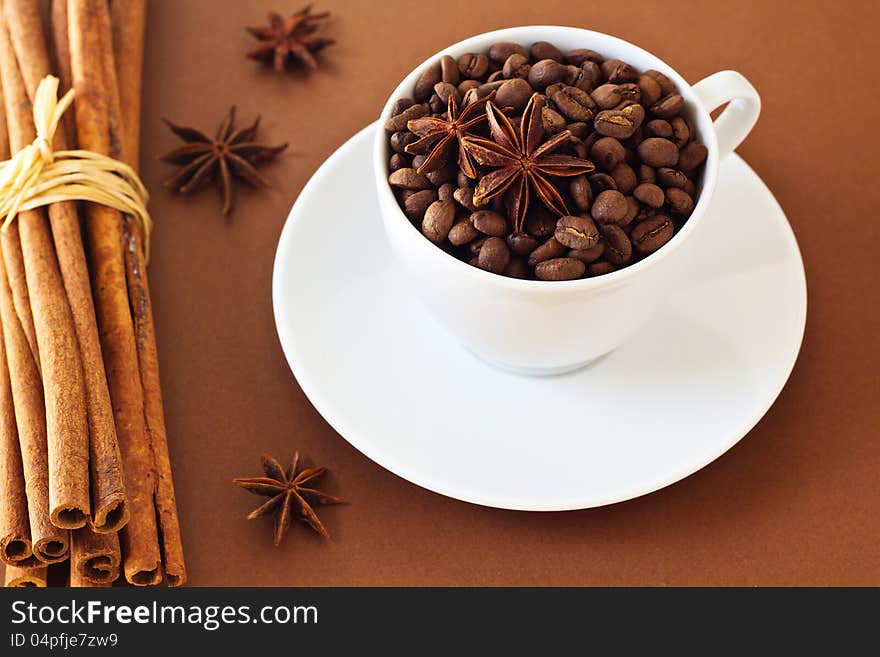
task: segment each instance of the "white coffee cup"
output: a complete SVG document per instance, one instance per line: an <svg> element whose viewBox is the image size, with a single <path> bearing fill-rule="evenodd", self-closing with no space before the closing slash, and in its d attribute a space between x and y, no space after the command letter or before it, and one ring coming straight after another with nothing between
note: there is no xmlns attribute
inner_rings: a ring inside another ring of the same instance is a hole
<svg viewBox="0 0 880 657"><path fill-rule="evenodd" d="M566 372L582 366L618 347L642 327L664 300L668 290L689 273L676 256L679 247L697 230L712 200L721 159L734 150L752 129L760 112L760 98L750 83L736 71L717 72L692 86L659 58L632 44L612 36L579 28L550 26L531 26L500 30L472 37L440 51L412 70L390 96L382 112L375 137L373 158L379 205L389 242L404 278L435 320L464 346L489 363L523 374L545 375ZM699 196L691 216L672 240L645 259L617 271L594 278L556 282L519 280L484 271L450 256L428 240L403 214L387 181L390 151L384 125L397 98L411 97L416 80L424 68L448 54L456 58L468 52L485 52L495 42L513 42L528 46L537 41L548 41L563 50L587 48L628 63L640 70L656 69L669 76L686 102L686 112L708 150ZM714 123L708 113L726 103L730 103Z"/></svg>

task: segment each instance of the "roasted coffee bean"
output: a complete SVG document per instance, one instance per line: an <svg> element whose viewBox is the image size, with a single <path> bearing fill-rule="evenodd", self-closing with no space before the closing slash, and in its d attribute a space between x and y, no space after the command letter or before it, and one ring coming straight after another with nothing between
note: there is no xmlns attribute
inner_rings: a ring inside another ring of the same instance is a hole
<svg viewBox="0 0 880 657"><path fill-rule="evenodd" d="M413 156L412 164L412 168L417 170L423 167L427 159L426 155L420 154ZM420 172L420 173L424 173L424 170ZM442 163L439 164L442 166Z"/></svg>
<svg viewBox="0 0 880 657"><path fill-rule="evenodd" d="M461 82L458 86L459 91L464 99L463 103L466 105L467 103L467 93L480 87L481 83L477 80L472 80L468 79Z"/></svg>
<svg viewBox="0 0 880 657"><path fill-rule="evenodd" d="M528 262L529 266L534 267L541 262L563 256L568 250L565 246L558 242L554 237L550 237L549 239L530 253L528 257Z"/></svg>
<svg viewBox="0 0 880 657"><path fill-rule="evenodd" d="M571 249L584 249L589 248L594 245L599 241L599 232L594 222L589 217L583 216L563 216L558 219L554 236L557 241Z"/></svg>
<svg viewBox="0 0 880 657"><path fill-rule="evenodd" d="M385 126L386 131L391 132L397 132L407 129L407 125L408 121L425 116L428 112L428 108L421 104L413 105L407 108L400 113L387 120Z"/></svg>
<svg viewBox="0 0 880 657"><path fill-rule="evenodd" d="M596 131L603 135L613 137L617 139L625 139L632 136L637 126L632 117L619 110L605 110L597 113L594 123Z"/></svg>
<svg viewBox="0 0 880 657"><path fill-rule="evenodd" d="M565 119L558 112L546 106L541 109L542 126L547 135L553 135L565 129L566 123Z"/></svg>
<svg viewBox="0 0 880 657"><path fill-rule="evenodd" d="M480 236L467 244L467 248L470 253L475 256L478 256L481 249L486 240L490 238L485 236Z"/></svg>
<svg viewBox="0 0 880 657"><path fill-rule="evenodd" d="M574 203L578 210L585 212L589 211L592 204L592 191L585 175L581 175L573 177L569 184L569 193Z"/></svg>
<svg viewBox="0 0 880 657"><path fill-rule="evenodd" d="M632 245L629 238L624 230L618 226L613 224L606 224L601 226L601 232L605 242L605 252L604 257L611 263L617 266L628 264L632 257Z"/></svg>
<svg viewBox="0 0 880 657"><path fill-rule="evenodd" d="M678 164L678 168L682 171L689 172L694 170L702 164L706 159L708 151L705 145L694 142L690 142L681 149Z"/></svg>
<svg viewBox="0 0 880 657"><path fill-rule="evenodd" d="M637 71L631 66L620 60L614 59L607 60L601 64L601 70L609 82L617 84L635 82L639 76Z"/></svg>
<svg viewBox="0 0 880 657"><path fill-rule="evenodd" d="M632 194L638 183L635 171L627 163L622 163L615 167L609 172L611 176L615 181L618 191L627 196Z"/></svg>
<svg viewBox="0 0 880 657"><path fill-rule="evenodd" d="M646 254L652 253L668 242L673 237L674 231L674 225L671 219L664 215L656 215L639 223L632 229L631 236L631 241L633 246L639 253Z"/></svg>
<svg viewBox="0 0 880 657"><path fill-rule="evenodd" d="M686 178L684 186L680 188L693 198L696 196L696 187L694 183L690 178Z"/></svg>
<svg viewBox="0 0 880 657"><path fill-rule="evenodd" d="M539 280L548 281L561 281L578 279L585 274L586 266L582 261L572 258L564 257L562 258L556 258L541 262L535 268L535 275Z"/></svg>
<svg viewBox="0 0 880 657"><path fill-rule="evenodd" d="M438 199L438 194L433 188L416 192L408 196L404 202L404 213L411 221L421 220L424 216L427 209L430 205Z"/></svg>
<svg viewBox="0 0 880 657"><path fill-rule="evenodd" d="M581 122L568 123L567 128L573 137L583 140L592 129L592 127L589 123Z"/></svg>
<svg viewBox="0 0 880 657"><path fill-rule="evenodd" d="M487 56L481 53L467 53L458 58L458 67L462 77L475 79L484 77L488 71L489 65L489 61Z"/></svg>
<svg viewBox="0 0 880 657"><path fill-rule="evenodd" d="M389 160L389 171L393 173L393 172L403 168L409 167L410 164L407 158L401 154L395 153Z"/></svg>
<svg viewBox="0 0 880 657"><path fill-rule="evenodd" d="M469 220L477 230L486 235L497 237L504 237L509 233L507 221L501 214L490 210L481 210L472 214Z"/></svg>
<svg viewBox="0 0 880 657"><path fill-rule="evenodd" d="M457 187L470 187L474 181L470 178L464 172L460 171L456 178L456 183Z"/></svg>
<svg viewBox="0 0 880 657"><path fill-rule="evenodd" d="M507 266L511 258L511 254L504 240L497 237L488 237L483 244L480 250L478 258L478 266L483 269L498 274L502 273Z"/></svg>
<svg viewBox="0 0 880 657"><path fill-rule="evenodd" d="M431 96L428 102L429 110L434 114L440 114L444 112L447 106L440 98L436 93Z"/></svg>
<svg viewBox="0 0 880 657"><path fill-rule="evenodd" d="M538 41L533 44L530 49L531 57L536 60L552 60L557 62L561 62L563 58L559 49L555 46L545 41Z"/></svg>
<svg viewBox="0 0 880 657"><path fill-rule="evenodd" d="M556 217L548 210L542 206L533 206L530 210L526 217L525 224L526 231L531 235L539 239L544 239L554 234L556 225Z"/></svg>
<svg viewBox="0 0 880 657"><path fill-rule="evenodd" d="M638 154L644 163L654 167L671 167L677 164L679 157L679 152L675 144L666 139L653 137L644 140L638 147Z"/></svg>
<svg viewBox="0 0 880 657"><path fill-rule="evenodd" d="M588 150L582 141L573 135L570 135L569 140L569 146L573 155L580 159L588 159Z"/></svg>
<svg viewBox="0 0 880 657"><path fill-rule="evenodd" d="M586 77L589 81L592 89L599 86L604 80L601 70L598 64L592 61L586 61L580 66L584 71Z"/></svg>
<svg viewBox="0 0 880 657"><path fill-rule="evenodd" d="M455 206L453 202L449 201L440 201L438 200L429 205L425 212L422 224L422 232L427 238L436 244L439 244L445 240L455 220Z"/></svg>
<svg viewBox="0 0 880 657"><path fill-rule="evenodd" d="M520 45L515 43L505 42L494 43L489 49L488 56L492 61L502 64L511 56L515 54L519 55L527 60L529 55L527 49Z"/></svg>
<svg viewBox="0 0 880 657"><path fill-rule="evenodd" d="M552 100L552 96L559 92L567 85L562 82L560 82L548 86L544 91L544 94L548 100L547 104L551 107L555 108L555 104Z"/></svg>
<svg viewBox="0 0 880 657"><path fill-rule="evenodd" d="M685 188L687 184L688 180L685 174L678 170L666 167L657 169L657 182L661 187L668 188L670 187Z"/></svg>
<svg viewBox="0 0 880 657"><path fill-rule="evenodd" d="M673 131L672 126L668 121L661 119L654 119L644 124L644 132L646 137L673 138Z"/></svg>
<svg viewBox="0 0 880 657"><path fill-rule="evenodd" d="M656 117L664 119L670 119L679 114L682 110L684 106L684 101L681 95L677 94L671 94L662 98L649 108Z"/></svg>
<svg viewBox="0 0 880 657"><path fill-rule="evenodd" d="M565 53L564 58L566 62L580 67L584 62L589 61L596 63L600 63L603 61L603 57L595 51L590 49L579 48L571 50Z"/></svg>
<svg viewBox="0 0 880 657"><path fill-rule="evenodd" d="M454 58L448 55L442 56L440 61L441 73L441 81L449 84L456 85L460 84L461 78L457 62Z"/></svg>
<svg viewBox="0 0 880 657"><path fill-rule="evenodd" d="M618 105L621 101L621 91L618 85L607 83L598 87L591 92L591 97L600 109L610 109Z"/></svg>
<svg viewBox="0 0 880 657"><path fill-rule="evenodd" d="M662 206L665 201L665 196L663 190L655 184L651 183L642 183L637 186L633 192L633 194L638 201L653 208L658 208Z"/></svg>
<svg viewBox="0 0 880 657"><path fill-rule="evenodd" d="M505 79L501 70L499 70L491 73L487 78L487 82L491 82L502 81Z"/></svg>
<svg viewBox="0 0 880 657"><path fill-rule="evenodd" d="M616 223L618 225L626 227L637 217L641 209L640 203L632 196L625 196L628 208L627 213L622 220Z"/></svg>
<svg viewBox="0 0 880 657"><path fill-rule="evenodd" d="M639 104L635 103L624 107L619 111L632 120L637 130L642 124L645 117L645 109Z"/></svg>
<svg viewBox="0 0 880 657"><path fill-rule="evenodd" d="M605 190L596 196L591 209L591 215L597 221L603 223L616 223L624 218L628 211L628 205L624 196L620 191L614 190Z"/></svg>
<svg viewBox="0 0 880 657"><path fill-rule="evenodd" d="M510 79L517 78L527 78L531 67L528 57L518 53L512 53L505 61L502 70L503 77Z"/></svg>
<svg viewBox="0 0 880 657"><path fill-rule="evenodd" d="M494 102L499 107L511 107L515 111L521 111L525 106L533 94L533 90L526 80L519 78L514 78L505 81L498 89Z"/></svg>
<svg viewBox="0 0 880 657"><path fill-rule="evenodd" d="M595 103L588 93L576 87L566 86L554 94L552 98L560 113L570 121L581 122L589 121L593 118L596 107Z"/></svg>
<svg viewBox="0 0 880 657"><path fill-rule="evenodd" d="M476 90L477 98L483 98L489 95L493 91L497 91L503 83L507 81L502 79L491 82L487 82L479 86Z"/></svg>
<svg viewBox="0 0 880 657"><path fill-rule="evenodd" d="M518 255L526 256L539 246L540 243L538 239L525 233L511 233L506 239L508 246L512 252Z"/></svg>
<svg viewBox="0 0 880 657"><path fill-rule="evenodd" d="M543 90L548 86L560 82L564 79L566 71L565 66L551 59L542 59L531 66L527 78L529 83L533 88Z"/></svg>
<svg viewBox="0 0 880 657"><path fill-rule="evenodd" d="M454 201L454 196L455 186L451 183L445 183L439 187L437 191L438 199L445 201Z"/></svg>
<svg viewBox="0 0 880 657"><path fill-rule="evenodd" d="M432 94L434 85L442 80L442 73L440 64L438 63L424 69L417 80L414 87L414 95L416 100L421 101L428 100Z"/></svg>
<svg viewBox="0 0 880 657"><path fill-rule="evenodd" d="M463 220L455 223L450 230L448 234L448 240L455 246L461 246L467 244L481 235L478 230L467 220Z"/></svg>
<svg viewBox="0 0 880 657"><path fill-rule="evenodd" d="M456 85L446 82L441 82L434 86L435 93L442 102L441 108L443 112L446 110L449 98L453 97L457 106L461 106L462 97Z"/></svg>
<svg viewBox="0 0 880 657"><path fill-rule="evenodd" d="M391 112L391 116L395 116L407 109L415 104L415 101L411 98L398 98L392 106Z"/></svg>
<svg viewBox="0 0 880 657"><path fill-rule="evenodd" d="M642 102L649 107L658 101L662 95L662 90L659 83L652 77L643 73L639 78L637 83L639 87Z"/></svg>
<svg viewBox="0 0 880 657"><path fill-rule="evenodd" d="M586 249L573 249L568 252L567 257L578 259L586 264L589 264L599 259L604 253L605 244L603 241L599 241L594 245Z"/></svg>
<svg viewBox="0 0 880 657"><path fill-rule="evenodd" d="M455 190L453 197L458 204L472 212L477 211L477 208L473 201L473 189L468 186L463 186Z"/></svg>
<svg viewBox="0 0 880 657"><path fill-rule="evenodd" d="M592 89L592 75L587 71L581 67L570 65L566 65L566 74L564 79L564 83L569 86L575 87L589 93Z"/></svg>
<svg viewBox="0 0 880 657"><path fill-rule="evenodd" d="M524 259L520 257L512 256L509 261L502 274L509 277L520 279L527 279L529 276L529 269Z"/></svg>
<svg viewBox="0 0 880 657"><path fill-rule="evenodd" d="M428 189L433 186L426 176L417 172L414 168L402 168L390 174L388 180L390 185L403 189L412 190L417 190Z"/></svg>
<svg viewBox="0 0 880 657"><path fill-rule="evenodd" d="M649 166L644 164L640 164L638 168L638 180L639 184L648 183L656 183L656 174L655 169Z"/></svg>
<svg viewBox="0 0 880 657"><path fill-rule="evenodd" d="M618 95L620 96L621 102L630 101L634 103L640 103L640 91L638 86L633 83L626 83L618 85Z"/></svg>
<svg viewBox="0 0 880 657"><path fill-rule="evenodd" d="M656 70L646 70L644 74L657 82L661 91L661 96L663 96L675 93L675 86L666 75Z"/></svg>
<svg viewBox="0 0 880 657"><path fill-rule="evenodd" d="M680 116L676 116L669 121L672 132L672 140L679 149L683 148L688 143L690 135L690 130L685 120Z"/></svg>
<svg viewBox="0 0 880 657"><path fill-rule="evenodd" d="M589 274L592 276L598 276L613 272L617 268L612 264L606 260L602 260L591 264L588 268Z"/></svg>
<svg viewBox="0 0 880 657"><path fill-rule="evenodd" d="M456 163L450 162L436 169L430 164L422 170L425 175L432 184L438 187L443 184L453 182L456 178L458 169ZM433 170L426 171L429 167Z"/></svg>
<svg viewBox="0 0 880 657"><path fill-rule="evenodd" d="M605 173L594 173L587 178L594 197L606 190L616 190L616 183L612 177Z"/></svg>
<svg viewBox="0 0 880 657"><path fill-rule="evenodd" d="M686 216L692 212L694 205L693 199L688 193L681 189L673 187L666 189L665 199L671 211L676 214Z"/></svg>
<svg viewBox="0 0 880 657"><path fill-rule="evenodd" d="M595 142L590 150L590 158L597 167L603 170L608 171L612 170L624 161L625 151L623 147L618 140L612 137L602 137Z"/></svg>

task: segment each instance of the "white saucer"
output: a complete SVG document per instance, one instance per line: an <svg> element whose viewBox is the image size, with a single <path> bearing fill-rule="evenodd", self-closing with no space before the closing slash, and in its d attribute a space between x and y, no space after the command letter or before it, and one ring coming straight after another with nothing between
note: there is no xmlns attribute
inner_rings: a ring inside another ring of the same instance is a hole
<svg viewBox="0 0 880 657"><path fill-rule="evenodd" d="M676 256L691 259L692 284L671 290L664 311L632 341L581 371L555 377L529 378L498 370L472 356L434 323L401 281L382 230L370 167L372 125L358 133L327 160L303 190L290 213L280 239L273 273L273 299L277 330L289 365L306 395L333 428L369 458L407 480L447 496L494 507L527 510L565 510L605 505L642 495L678 481L713 461L743 437L768 410L789 376L800 348L806 317L805 275L797 243L781 208L756 174L735 154L723 162L713 205L699 230Z"/></svg>

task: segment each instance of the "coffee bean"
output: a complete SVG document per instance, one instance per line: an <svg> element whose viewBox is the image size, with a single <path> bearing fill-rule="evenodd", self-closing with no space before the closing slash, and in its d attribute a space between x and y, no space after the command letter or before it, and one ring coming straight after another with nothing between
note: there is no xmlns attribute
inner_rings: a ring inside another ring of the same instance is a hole
<svg viewBox="0 0 880 657"><path fill-rule="evenodd" d="M422 232L427 238L436 244L438 244L445 240L455 220L455 206L453 202L449 201L440 201L438 200L429 205L425 212L422 224Z"/></svg>
<svg viewBox="0 0 880 657"><path fill-rule="evenodd" d="M489 95L493 91L497 91L503 85L506 80L501 79L492 82L488 82L480 85L476 90L476 98L483 98Z"/></svg>
<svg viewBox="0 0 880 657"><path fill-rule="evenodd" d="M516 43L504 42L494 43L489 49L488 56L492 61L502 64L512 55L516 54L528 60L529 53L524 47Z"/></svg>
<svg viewBox="0 0 880 657"><path fill-rule="evenodd" d="M632 254L632 245L629 238L624 230L618 226L613 224L605 224L600 229L606 245L604 257L612 264L618 266L626 264L631 260Z"/></svg>
<svg viewBox="0 0 880 657"><path fill-rule="evenodd" d="M572 258L564 257L562 258L556 258L541 262L535 268L535 275L539 280L548 281L561 281L578 279L586 272L586 266L582 261Z"/></svg>
<svg viewBox="0 0 880 657"><path fill-rule="evenodd" d="M626 227L637 217L641 209L640 203L632 196L625 196L628 208L627 213L622 220L616 223L618 225Z"/></svg>
<svg viewBox="0 0 880 657"><path fill-rule="evenodd" d="M625 150L618 140L612 137L602 137L596 141L590 150L590 158L598 168L608 171L612 170L624 161Z"/></svg>
<svg viewBox="0 0 880 657"><path fill-rule="evenodd" d="M691 142L682 148L679 156L678 167L681 171L689 172L694 170L702 164L706 159L708 151L705 145L694 142Z"/></svg>
<svg viewBox="0 0 880 657"><path fill-rule="evenodd" d="M488 76L487 81L488 82L503 81L504 79L502 71L498 70L493 72Z"/></svg>
<svg viewBox="0 0 880 657"><path fill-rule="evenodd" d="M514 78L505 81L498 89L494 102L499 107L511 107L515 111L521 111L525 106L533 94L533 90L526 80L519 78Z"/></svg>
<svg viewBox="0 0 880 657"><path fill-rule="evenodd" d="M663 96L675 93L675 86L666 75L656 70L649 70L645 71L644 75L648 76L658 83L661 91L661 96Z"/></svg>
<svg viewBox="0 0 880 657"><path fill-rule="evenodd" d="M566 74L564 80L566 85L578 88L585 92L589 93L592 89L593 85L593 79L591 74L581 67L570 65L566 67Z"/></svg>
<svg viewBox="0 0 880 657"><path fill-rule="evenodd" d="M605 190L596 196L591 209L592 217L597 221L603 223L615 223L623 219L627 215L628 207L625 197L620 191L614 190Z"/></svg>
<svg viewBox="0 0 880 657"><path fill-rule="evenodd" d="M604 79L600 68L598 64L592 61L586 61L580 65L584 72L585 76L590 81L591 88L595 88L604 81Z"/></svg>
<svg viewBox="0 0 880 657"><path fill-rule="evenodd" d="M542 262L555 258L563 256L568 250L565 246L558 242L554 237L550 237L549 239L530 253L528 257L528 262L529 266L533 267Z"/></svg>
<svg viewBox="0 0 880 657"><path fill-rule="evenodd" d="M478 261L478 266L483 269L498 274L502 273L509 263L511 256L510 251L503 239L496 237L488 237L483 244L479 252Z"/></svg>
<svg viewBox="0 0 880 657"><path fill-rule="evenodd" d="M645 109L639 104L635 103L631 105L623 107L620 112L627 117L632 120L637 130L641 126L645 117Z"/></svg>
<svg viewBox="0 0 880 657"><path fill-rule="evenodd" d="M488 71L489 65L489 61L487 56L481 53L467 53L458 58L458 67L461 75L465 78L469 78L473 79L482 78Z"/></svg>
<svg viewBox="0 0 880 657"><path fill-rule="evenodd" d="M638 79L637 83L639 87L642 101L645 105L649 107L658 101L662 95L662 90L659 83L653 78L643 73Z"/></svg>
<svg viewBox="0 0 880 657"><path fill-rule="evenodd" d="M470 217L470 221L477 230L486 235L497 237L505 237L509 232L506 219L500 214L496 212L487 210L483 210L473 213Z"/></svg>
<svg viewBox="0 0 880 657"><path fill-rule="evenodd" d="M640 164L638 168L638 180L640 184L645 183L656 183L656 174L655 169L649 166L644 164Z"/></svg>
<svg viewBox="0 0 880 657"><path fill-rule="evenodd" d="M438 199L438 193L433 189L428 189L415 192L407 197L404 203L404 213L410 220L414 221L421 220L424 216L427 208Z"/></svg>
<svg viewBox="0 0 880 657"><path fill-rule="evenodd" d="M666 167L657 169L657 183L662 187L666 188L671 187L684 188L687 184L688 180L685 174L678 170Z"/></svg>
<svg viewBox="0 0 880 657"><path fill-rule="evenodd" d="M665 201L665 196L663 190L655 184L651 183L642 183L637 186L633 192L633 194L638 201L653 208L658 208L662 206Z"/></svg>
<svg viewBox="0 0 880 657"><path fill-rule="evenodd" d="M401 154L395 153L389 160L389 171L393 173L393 172L403 168L409 167L410 164L407 158Z"/></svg>
<svg viewBox="0 0 880 657"><path fill-rule="evenodd" d="M460 72L458 68L457 61L452 57L448 55L443 55L440 60L441 74L441 81L447 83L454 85L458 85L461 80Z"/></svg>
<svg viewBox="0 0 880 657"><path fill-rule="evenodd" d="M556 46L545 41L538 41L533 44L530 49L530 53L533 59L538 60L552 60L558 62L562 62L562 54Z"/></svg>
<svg viewBox="0 0 880 657"><path fill-rule="evenodd" d="M473 189L468 186L463 186L458 188L457 188L453 194L455 201L465 208L473 212L478 210L473 201Z"/></svg>
<svg viewBox="0 0 880 657"><path fill-rule="evenodd" d="M414 95L416 100L421 101L428 100L433 92L433 86L442 80L442 73L440 63L429 66L423 70L416 82L414 88Z"/></svg>
<svg viewBox="0 0 880 657"><path fill-rule="evenodd" d="M618 94L622 102L625 101L631 101L634 103L640 103L640 89L635 83L625 83L618 85Z"/></svg>
<svg viewBox="0 0 880 657"><path fill-rule="evenodd" d="M445 110L446 106L436 93L431 96L428 103L430 110L433 114L441 114Z"/></svg>
<svg viewBox="0 0 880 657"><path fill-rule="evenodd" d="M586 249L594 245L598 242L600 236L595 224L589 217L581 216L563 216L558 220L554 236L558 242L572 249Z"/></svg>
<svg viewBox="0 0 880 657"><path fill-rule="evenodd" d="M542 125L544 130L547 135L553 135L565 129L566 123L565 119L557 112L549 107L545 106L541 110Z"/></svg>
<svg viewBox="0 0 880 657"><path fill-rule="evenodd" d="M672 132L672 140L679 149L683 148L688 143L690 136L690 130L685 120L681 116L677 116L670 119L670 124Z"/></svg>
<svg viewBox="0 0 880 657"><path fill-rule="evenodd" d="M659 118L666 119L671 119L682 111L684 105L684 101L681 95L677 94L672 94L662 98L650 107L651 112Z"/></svg>
<svg viewBox="0 0 880 657"><path fill-rule="evenodd" d="M589 264L599 259L604 254L605 244L603 241L599 241L594 245L586 249L573 249L568 252L567 257L578 259L586 264Z"/></svg>
<svg viewBox="0 0 880 657"><path fill-rule="evenodd" d="M693 198L696 196L696 188L694 182L690 178L686 178L684 186L680 188Z"/></svg>
<svg viewBox="0 0 880 657"><path fill-rule="evenodd" d="M408 131L398 131L391 135L389 142L392 148L395 152L403 154L405 151L406 146L416 141L419 138L414 134Z"/></svg>
<svg viewBox="0 0 880 657"><path fill-rule="evenodd" d="M632 194L638 183L635 172L628 164L622 163L610 170L610 175L615 181L618 191L625 195Z"/></svg>
<svg viewBox="0 0 880 657"><path fill-rule="evenodd" d="M631 136L634 132L637 126L632 117L626 115L623 111L615 110L605 110L596 115L594 123L596 131L603 135L613 137L617 139L625 139Z"/></svg>
<svg viewBox="0 0 880 657"><path fill-rule="evenodd" d="M561 114L571 121L582 122L590 121L593 117L596 105L590 95L581 89L571 86L566 86L553 95L552 99Z"/></svg>
<svg viewBox="0 0 880 657"><path fill-rule="evenodd" d="M651 166L658 167L671 167L677 164L679 157L679 152L675 144L666 139L653 137L644 140L638 147L638 153L643 162Z"/></svg>
<svg viewBox="0 0 880 657"><path fill-rule="evenodd" d="M508 246L512 252L518 255L526 256L538 247L540 243L539 240L525 233L511 233L506 239Z"/></svg>
<svg viewBox="0 0 880 657"><path fill-rule="evenodd" d="M450 97L454 98L456 104L460 107L462 99L461 95L456 85L446 82L439 82L434 88L436 94L442 102L441 109L441 113L446 110L448 103Z"/></svg>
<svg viewBox="0 0 880 657"><path fill-rule="evenodd" d="M616 267L608 261L602 260L589 265L588 269L590 276L600 276L615 271Z"/></svg>
<svg viewBox="0 0 880 657"><path fill-rule="evenodd" d="M569 193L577 209L585 212L589 211L592 204L592 191L585 175L580 175L573 177L569 184Z"/></svg>
<svg viewBox="0 0 880 657"><path fill-rule="evenodd" d="M502 70L503 77L510 79L517 78L525 78L528 76L531 66L528 58L522 54L514 53L509 56L505 61Z"/></svg>
<svg viewBox="0 0 880 657"><path fill-rule="evenodd" d="M520 257L512 256L502 273L506 276L519 279L527 279L529 276L529 269L524 259Z"/></svg>
<svg viewBox="0 0 880 657"><path fill-rule="evenodd" d="M548 86L560 82L564 79L566 71L565 66L554 60L545 58L532 65L529 71L527 78L530 85L536 89L544 89Z"/></svg>
<svg viewBox="0 0 880 657"><path fill-rule="evenodd" d="M606 190L616 190L616 183L612 177L605 173L594 173L587 178L594 197Z"/></svg>
<svg viewBox="0 0 880 657"><path fill-rule="evenodd" d="M439 187L440 185L454 181L457 175L457 164L450 162L445 164L439 160L435 163L429 164L421 170L432 184Z"/></svg>
<svg viewBox="0 0 880 657"><path fill-rule="evenodd" d="M478 256L481 249L486 240L490 238L484 236L480 236L467 244L467 249L473 256Z"/></svg>
<svg viewBox="0 0 880 657"><path fill-rule="evenodd" d="M620 60L614 59L607 60L601 64L601 69L608 81L616 84L632 82L636 81L639 77L637 71L631 66Z"/></svg>
<svg viewBox="0 0 880 657"><path fill-rule="evenodd" d="M692 198L688 193L681 189L673 187L667 189L665 194L666 202L673 213L686 216L690 214L695 206Z"/></svg>
<svg viewBox="0 0 880 657"><path fill-rule="evenodd" d="M608 83L598 87L591 92L591 97L599 108L603 110L613 108L621 102L621 91L618 85Z"/></svg>
<svg viewBox="0 0 880 657"><path fill-rule="evenodd" d="M438 199L444 201L450 201L454 200L454 196L455 186L451 183L444 183L439 187L437 191Z"/></svg>
<svg viewBox="0 0 880 657"><path fill-rule="evenodd" d="M584 143L579 139L573 135L569 135L569 147L573 155L579 159L588 159L588 151ZM570 123L567 127L570 133Z"/></svg>
<svg viewBox="0 0 880 657"><path fill-rule="evenodd" d="M412 98L398 98L392 106L391 112L391 116L396 116L416 103Z"/></svg>
<svg viewBox="0 0 880 657"><path fill-rule="evenodd" d="M526 217L525 224L526 231L531 235L537 238L542 239L551 236L555 232L556 222L556 217L548 210L542 206L533 206L530 210Z"/></svg>
<svg viewBox="0 0 880 657"><path fill-rule="evenodd" d="M458 86L459 91L464 99L463 104L466 105L467 103L467 96L468 92L473 91L480 87L481 83L477 80L463 80Z"/></svg>
<svg viewBox="0 0 880 657"><path fill-rule="evenodd" d="M480 234L474 226L467 220L463 220L455 223L450 230L448 234L449 241L455 246L461 246L470 242L477 238Z"/></svg>
<svg viewBox="0 0 880 657"><path fill-rule="evenodd" d="M432 187L432 184L425 175L418 173L414 168L403 168L391 173L388 179L390 185L403 189L416 190L428 189Z"/></svg>
<svg viewBox="0 0 880 657"><path fill-rule="evenodd" d="M661 119L654 119L644 124L644 132L646 137L650 137L671 138L673 135L673 130L671 125L668 121Z"/></svg>
<svg viewBox="0 0 880 657"><path fill-rule="evenodd" d="M596 63L599 63L603 61L602 55L593 50L581 48L570 50L564 54L564 58L566 62L580 67L584 62L589 61Z"/></svg>
<svg viewBox="0 0 880 657"><path fill-rule="evenodd" d="M387 120L385 126L385 130L389 132L397 132L407 129L407 125L408 121L418 118L424 117L428 112L428 108L423 105L419 104L410 106L398 114Z"/></svg>
<svg viewBox="0 0 880 657"><path fill-rule="evenodd" d="M674 225L671 219L664 215L656 215L641 222L634 227L631 234L632 244L639 253L646 254L652 253L668 242L673 237L674 231Z"/></svg>

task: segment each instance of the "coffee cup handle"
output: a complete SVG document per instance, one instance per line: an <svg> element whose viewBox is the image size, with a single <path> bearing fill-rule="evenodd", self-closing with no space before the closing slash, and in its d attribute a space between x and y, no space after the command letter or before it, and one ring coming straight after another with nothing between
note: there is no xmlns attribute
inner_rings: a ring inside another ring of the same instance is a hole
<svg viewBox="0 0 880 657"><path fill-rule="evenodd" d="M724 157L733 151L742 142L752 129L759 117L761 105L760 96L750 82L738 72L727 70L710 75L691 87L708 113L727 103L729 103L714 123L720 157Z"/></svg>

